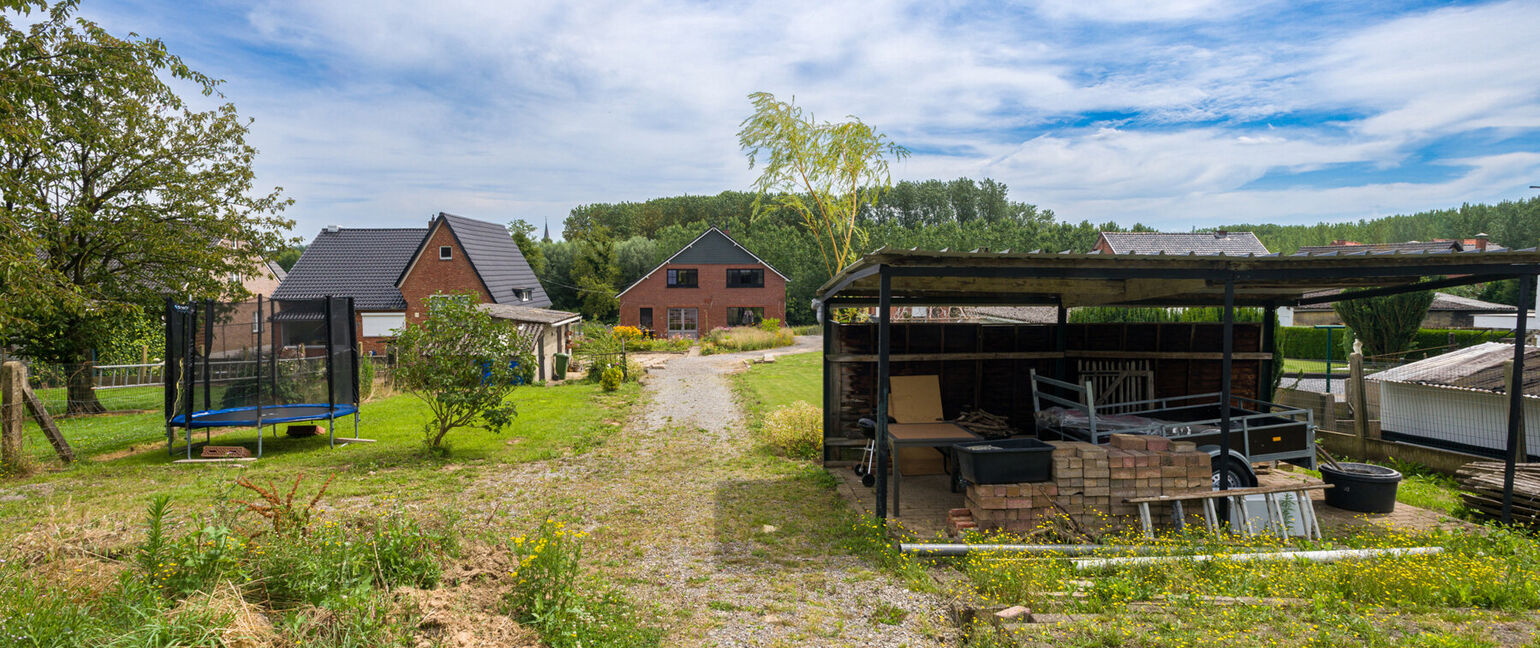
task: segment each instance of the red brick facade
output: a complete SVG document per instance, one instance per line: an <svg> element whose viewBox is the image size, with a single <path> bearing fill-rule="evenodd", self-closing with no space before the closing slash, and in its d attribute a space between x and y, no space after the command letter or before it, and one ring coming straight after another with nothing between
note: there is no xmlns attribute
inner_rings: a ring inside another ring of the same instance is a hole
<svg viewBox="0 0 1540 648"><path fill-rule="evenodd" d="M620 324L641 327L641 309L652 308L653 329L660 337L667 332L669 308L697 308L698 334L726 326L729 307L752 307L763 308L765 318L785 319L786 279L762 263L732 264L708 264L670 263L658 268L619 296ZM727 287L727 269L759 268L763 270L763 287ZM698 288L668 287L669 269L695 269L698 274Z"/></svg>
<svg viewBox="0 0 1540 648"><path fill-rule="evenodd" d="M435 226L428 242L408 267L406 274L400 284L400 291L407 304L405 315L407 324L420 320L425 312L423 299L434 294L470 291L478 295L481 303L489 303L493 301L467 256L458 244L449 228L441 222ZM357 322L361 352L366 353L385 354L387 345L393 338L387 337L363 337L362 311ZM452 247L450 259L444 260L439 258L441 246Z"/></svg>

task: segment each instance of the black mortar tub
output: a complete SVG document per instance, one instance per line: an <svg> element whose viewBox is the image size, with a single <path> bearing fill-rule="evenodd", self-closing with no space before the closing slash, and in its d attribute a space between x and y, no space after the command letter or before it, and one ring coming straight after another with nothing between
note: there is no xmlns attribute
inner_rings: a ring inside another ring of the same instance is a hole
<svg viewBox="0 0 1540 648"><path fill-rule="evenodd" d="M1402 473L1387 467L1365 463L1337 462L1338 469L1327 463L1318 466L1324 482L1334 486L1324 492L1326 504L1345 510L1366 513L1389 513L1394 510L1398 485L1402 478Z"/></svg>

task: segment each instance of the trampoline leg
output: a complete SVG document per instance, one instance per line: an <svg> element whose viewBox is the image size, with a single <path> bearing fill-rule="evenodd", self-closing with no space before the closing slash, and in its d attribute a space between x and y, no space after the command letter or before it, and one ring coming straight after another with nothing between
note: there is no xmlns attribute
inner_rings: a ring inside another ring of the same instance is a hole
<svg viewBox="0 0 1540 648"><path fill-rule="evenodd" d="M192 459L192 454L191 450L193 441L192 440L193 435L192 428L188 427L186 431L186 459Z"/></svg>
<svg viewBox="0 0 1540 648"><path fill-rule="evenodd" d="M335 449L335 442L334 417L330 416L328 418L328 425L329 443L331 448Z"/></svg>
<svg viewBox="0 0 1540 648"><path fill-rule="evenodd" d="M355 409L354 417L354 431L355 433L354 438L355 440L359 439L359 414Z"/></svg>
<svg viewBox="0 0 1540 648"><path fill-rule="evenodd" d="M174 428L168 424L166 429L168 456L174 456Z"/></svg>
<svg viewBox="0 0 1540 648"><path fill-rule="evenodd" d="M263 451L263 441L264 437L263 428L260 420L258 423L258 450L257 457L261 458ZM276 426L274 426L275 430Z"/></svg>

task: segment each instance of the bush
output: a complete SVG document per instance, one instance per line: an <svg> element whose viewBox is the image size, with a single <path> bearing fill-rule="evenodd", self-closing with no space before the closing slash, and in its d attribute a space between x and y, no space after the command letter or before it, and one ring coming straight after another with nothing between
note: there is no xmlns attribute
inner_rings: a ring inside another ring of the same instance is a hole
<svg viewBox="0 0 1540 648"><path fill-rule="evenodd" d="M761 330L772 333L777 333L780 329L781 320L777 318L767 318L760 321L757 326Z"/></svg>
<svg viewBox="0 0 1540 648"><path fill-rule="evenodd" d="M1408 360L1417 360L1488 341L1500 340L1509 332L1500 330L1462 329L1420 329L1413 339L1410 351L1403 356ZM1277 327L1279 347L1285 357L1291 358L1321 360L1326 358L1327 330L1310 327ZM1332 358L1346 359L1351 350L1353 336L1350 328L1332 330L1332 341L1336 348L1332 349Z"/></svg>
<svg viewBox="0 0 1540 648"><path fill-rule="evenodd" d="M805 325L798 325L790 328L795 336L801 336L822 335L822 325L818 324L807 324Z"/></svg>
<svg viewBox="0 0 1540 648"><path fill-rule="evenodd" d="M623 340L632 341L639 340L643 337L643 333L639 328L625 325L617 325L612 328L611 332L614 337Z"/></svg>
<svg viewBox="0 0 1540 648"><path fill-rule="evenodd" d="M600 382L602 388L606 391L614 391L618 389L624 379L625 374L619 366L608 366L602 372Z"/></svg>
<svg viewBox="0 0 1540 648"><path fill-rule="evenodd" d="M368 356L359 355L358 360L358 390L360 402L366 401L371 397L373 392L376 372L373 360Z"/></svg>
<svg viewBox="0 0 1540 648"><path fill-rule="evenodd" d="M817 407L804 401L798 401L790 405L775 410L765 417L761 429L766 444L776 453L784 456L803 459L815 459L822 447L823 442L822 425L822 411Z"/></svg>

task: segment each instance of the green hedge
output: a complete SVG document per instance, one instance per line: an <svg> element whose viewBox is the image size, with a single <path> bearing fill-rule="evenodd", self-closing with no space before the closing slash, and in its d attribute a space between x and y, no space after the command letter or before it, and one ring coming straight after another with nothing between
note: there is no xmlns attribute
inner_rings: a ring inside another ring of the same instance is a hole
<svg viewBox="0 0 1540 648"><path fill-rule="evenodd" d="M1417 360L1452 350L1502 338L1510 333L1504 330L1441 329L1421 329L1413 339L1410 352L1405 355L1406 360ZM1280 349L1285 357L1289 358L1321 360L1326 358L1327 330L1310 327L1279 327L1277 331ZM1350 329L1343 328L1331 332L1332 340L1336 345L1331 354L1333 358L1344 359L1351 351L1353 336Z"/></svg>

